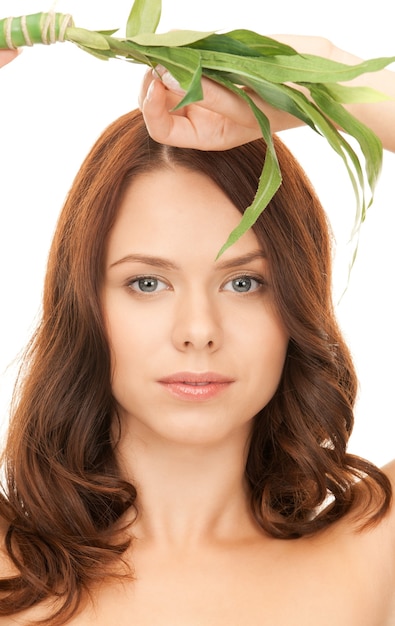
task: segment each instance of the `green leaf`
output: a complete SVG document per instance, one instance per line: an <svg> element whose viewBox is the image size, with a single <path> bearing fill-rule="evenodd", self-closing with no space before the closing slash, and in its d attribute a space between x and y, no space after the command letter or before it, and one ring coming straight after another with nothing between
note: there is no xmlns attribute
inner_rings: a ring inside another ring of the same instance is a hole
<svg viewBox="0 0 395 626"><path fill-rule="evenodd" d="M354 192L356 200L356 211L354 223L354 227L351 239L357 234L366 212L365 183L361 164L356 153L351 146L326 116L325 113L329 114L333 112L325 100L321 109L316 105L308 100L305 95L295 89L290 88L293 92L293 96L301 108L309 115L317 130L325 137L329 144L342 159L348 173ZM381 167L381 159L378 160L377 167Z"/></svg>
<svg viewBox="0 0 395 626"><path fill-rule="evenodd" d="M98 50L108 50L110 47L105 36L97 32L75 27L70 27L66 29L65 38L69 41L75 43L84 47L85 48L90 48Z"/></svg>
<svg viewBox="0 0 395 626"><path fill-rule="evenodd" d="M107 37L107 41L109 45L115 56L126 57L127 61L131 59L137 63L140 63L148 65L152 65L150 59L141 51L137 45L129 41L124 39L120 39L112 37Z"/></svg>
<svg viewBox="0 0 395 626"><path fill-rule="evenodd" d="M147 56L152 64L160 64L167 68L180 84L182 88L187 91L191 88L191 84L196 80L195 76L197 71L201 72L200 57L198 52L190 48L146 47L139 47L139 51Z"/></svg>
<svg viewBox="0 0 395 626"><path fill-rule="evenodd" d="M328 94L337 102L346 104L353 103L373 103L392 99L387 95L382 93L370 87L341 85L336 83L326 83L325 88Z"/></svg>
<svg viewBox="0 0 395 626"><path fill-rule="evenodd" d="M269 38L258 35L251 31L241 30L223 34L219 34L213 33L206 37L201 39L195 43L191 44L194 48L208 50L221 53L222 52L235 55L251 57L270 56L277 54L296 54L296 51Z"/></svg>
<svg viewBox="0 0 395 626"><path fill-rule="evenodd" d="M112 29L108 30L101 30L95 31L98 33L102 35L108 37L106 36L111 36L115 34L120 29Z"/></svg>
<svg viewBox="0 0 395 626"><path fill-rule="evenodd" d="M132 36L128 36L128 40L143 46L164 46L175 47L188 46L198 41L206 38L213 34L213 32L204 32L188 30L175 30L160 34L146 33L142 33Z"/></svg>
<svg viewBox="0 0 395 626"><path fill-rule="evenodd" d="M269 37L260 35L254 31L243 29L231 31L225 34L225 36L246 45L249 49L254 51L256 55L268 56L279 55L288 55L297 54L297 52L291 47L285 44L283 44Z"/></svg>
<svg viewBox="0 0 395 626"><path fill-rule="evenodd" d="M159 23L161 14L161 0L135 0L128 18L126 28L126 35L128 39L142 33L155 33L157 27Z"/></svg>
<svg viewBox="0 0 395 626"><path fill-rule="evenodd" d="M116 55L110 50L94 50L96 49L86 47L81 44L76 44L80 49L88 53L98 59L106 61L110 59L111 58L116 58Z"/></svg>
<svg viewBox="0 0 395 626"><path fill-rule="evenodd" d="M365 159L365 167L370 188L373 193L381 171L381 166L383 154L383 150L381 142L375 134L365 125L360 122L346 110L343 106L333 99L330 92L325 85L316 84L311 86L310 93L314 100L321 109L325 110L332 120L351 136L355 138L359 144ZM361 222L366 218L364 212L361 216Z"/></svg>
<svg viewBox="0 0 395 626"><path fill-rule="evenodd" d="M311 55L296 55L267 57L246 57L201 50L202 67L219 71L232 72L236 68L239 75L254 78L264 78L275 83L299 82L329 82L348 81L367 71L376 71L385 67L395 59L395 57L376 59L352 66L339 63Z"/></svg>
<svg viewBox="0 0 395 626"><path fill-rule="evenodd" d="M302 120L307 125L316 130L314 125L309 117L298 106L294 100L288 86L280 84L276 84L262 79L250 78L246 76L241 77L236 72L231 74L225 74L232 82L239 85L241 84L252 89L255 93L261 97L269 104L275 108L286 112ZM204 75L210 76L210 70L204 70Z"/></svg>
<svg viewBox="0 0 395 626"><path fill-rule="evenodd" d="M202 70L200 63L196 68L194 73L191 78L186 94L174 109L175 110L179 109L187 105L192 103L203 99L203 93L201 84ZM178 80L177 76L178 70L173 68L173 76Z"/></svg>
<svg viewBox="0 0 395 626"><path fill-rule="evenodd" d="M152 67L159 63L166 67L170 72L177 71L177 78L181 74L181 80L177 79L185 90L189 87L190 81L200 63L200 57L199 52L191 48L186 47L152 46L143 46L134 42L132 39L121 39L110 37L107 38L109 45L114 52L120 56L125 56L138 62L142 62Z"/></svg>
<svg viewBox="0 0 395 626"><path fill-rule="evenodd" d="M267 148L265 159L256 194L251 205L247 207L238 225L230 234L227 240L221 248L217 256L217 259L246 232L250 229L267 206L282 183L282 178L273 142L269 120L259 108L254 103L247 93L222 76L213 74L210 77L247 101L259 123Z"/></svg>
<svg viewBox="0 0 395 626"><path fill-rule="evenodd" d="M233 38L223 34L212 33L208 36L191 43L190 46L196 49L203 50L210 50L214 52L224 52L230 54L245 56L260 56L253 48L249 48L246 44Z"/></svg>

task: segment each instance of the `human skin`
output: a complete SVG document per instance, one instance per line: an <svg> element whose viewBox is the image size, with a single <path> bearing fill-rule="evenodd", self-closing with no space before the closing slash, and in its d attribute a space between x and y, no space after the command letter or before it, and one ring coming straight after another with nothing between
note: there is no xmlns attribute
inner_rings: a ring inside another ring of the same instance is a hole
<svg viewBox="0 0 395 626"><path fill-rule="evenodd" d="M69 626L103 626L132 623L138 626L229 626L273 624L277 626L390 626L394 623L395 541L393 510L378 526L357 533L357 519L363 504L357 497L352 512L316 536L283 541L266 535L251 518L244 480L245 451L252 414L273 395L282 369L288 337L272 301L267 261L259 256L249 263L238 261L233 268L222 268L214 258L229 230L238 222L239 213L219 189L202 175L176 168L154 172L136 178L126 193L108 243L102 299L113 364L113 389L121 422L121 435L116 450L122 469L137 487L139 516L127 530L134 536L130 550L123 556L134 572L135 580L105 581L90 590L89 598ZM236 382L206 398L175 397L157 381L174 371L215 371ZM221 258L224 262L260 250L254 235L250 230ZM45 616L48 608L43 605L15 618L13 623L27 625L26 620ZM124 258L136 253L159 257L153 264ZM175 263L179 269L169 268L162 259ZM265 280L262 291L253 280ZM10 624L8 618L0 620L1 626ZM388 467L388 475L395 475L394 467ZM121 522L133 521L130 513Z"/></svg>
<svg viewBox="0 0 395 626"><path fill-rule="evenodd" d="M392 626L395 619L394 595L395 529L393 510L376 528L360 533L355 532L355 519L358 509L326 531L314 537L291 541L281 541L267 537L252 523L248 512L242 478L244 445L248 428L233 423L233 435L224 433L222 424L210 425L211 430L200 431L199 441L186 447L185 431L177 442L174 438L180 430L175 422L173 429L154 423L150 416L150 425L139 423L150 443L136 448L128 447L132 442L127 433L118 446L119 456L126 470L135 477L139 491L141 515L131 530L137 537L130 552L125 557L135 570L137 578L135 582L104 584L97 590L92 590L95 609L88 605L71 623L75 626L126 624L132 621L137 626L199 626L203 624L219 626L261 626L265 620L268 624L303 626ZM194 231L188 250L206 240L208 229L202 235ZM23 616L16 616L12 623L25 624ZM38 609L30 612L29 618L39 617ZM214 437L217 443L207 445L208 437ZM186 454L175 456L173 451L182 449ZM395 474L394 467L385 469L390 476ZM0 623L8 626L11 618L4 618ZM174 229L170 236L173 251ZM158 200L163 204L163 193Z"/></svg>
<svg viewBox="0 0 395 626"><path fill-rule="evenodd" d="M220 190L202 175L177 168L151 173L136 179L125 196L109 242L106 267L136 251L168 259L181 268L177 270L126 261L107 270L103 293L103 304L114 364L113 391L119 405L121 439L117 450L126 474L133 478L138 488L139 517L132 527L135 540L129 555L138 579L121 593L115 586L100 591L102 620L110 617L109 607L117 607L120 624L130 610L139 626L177 626L261 624L263 614L268 623L312 626L318 622L323 626L388 626L393 615L390 571L395 540L389 539L394 520L386 519L374 532L356 533L352 515L317 537L293 542L268 538L250 518L243 478L245 449L252 414L267 402L278 383L288 338L272 300L267 262L261 258L224 270L219 264L258 250L256 237L251 230L218 261L213 260L231 228L238 223L239 214ZM236 382L207 400L172 397L168 390L155 390L158 378L175 370L216 371ZM236 279L250 274L267 283L261 291L254 283L250 292L235 293ZM136 276L161 280L138 283ZM374 582L370 580L371 571L363 565L368 562L375 572ZM367 586L369 590L362 601L359 591ZM140 293L146 286L157 291ZM139 362L141 372L135 373Z"/></svg>
<svg viewBox="0 0 395 626"><path fill-rule="evenodd" d="M216 255L230 232L239 222L240 214L223 192L204 175L178 167L137 176L126 193L115 225L109 238L106 278L103 291L103 304L113 361L112 385L121 418L122 433L130 433L130 441L141 440L147 445L173 444L211 446L228 438L241 437L240 449L245 447L253 416L272 398L280 379L288 342L288 336L273 303L268 263L252 230L216 261ZM185 386L182 381L205 372L213 372ZM147 277L148 289L140 282Z"/></svg>
<svg viewBox="0 0 395 626"><path fill-rule="evenodd" d="M0 50L0 68L4 66L10 62L15 58L18 56L19 52L18 50Z"/></svg>
<svg viewBox="0 0 395 626"><path fill-rule="evenodd" d="M261 625L263 613L269 623L314 626L318 618L321 626L388 626L393 615L390 569L395 540L389 539L393 522L390 516L374 532L356 533L352 515L316 537L293 542L268 538L251 519L243 477L246 448L252 415L270 399L278 383L289 339L272 301L269 267L264 257L223 269L221 264L260 249L254 233L250 230L216 262L216 253L241 216L223 193L203 175L176 167L153 172L136 178L126 193L109 240L102 300L113 361L113 387L121 422L118 456L125 472L137 485L139 516L132 526L134 541L129 556L137 580L124 588L109 586L98 591L98 613L104 624L116 607L119 624L131 612L139 626L174 626L210 624L217 626ZM175 396L156 382L173 371L215 371L234 382L208 399L186 395ZM136 252L170 260L178 269L126 260L110 268L112 264ZM250 291L235 291L243 286L242 278L249 275L264 282L263 288L252 282ZM370 579L367 561L375 572L374 583ZM370 588L362 602L359 589Z"/></svg>
<svg viewBox="0 0 395 626"><path fill-rule="evenodd" d="M160 142L181 147L191 147L204 150L223 150L251 141L262 135L256 119L247 103L236 95L206 78L202 80L204 99L174 112L173 108L181 99L183 92L168 72L163 72L160 80L156 71L148 71L142 83L139 101L147 127L152 137ZM364 74L346 84L352 86L367 86L381 92L387 96L387 100L371 103L356 103L347 106L348 110L378 135L385 149L395 152L395 72L388 70ZM362 59L337 47L329 40L323 37L288 35L275 35L274 38L295 48L298 52L318 55L339 62L351 65L360 63ZM269 119L272 131L276 132L304 125L298 118L269 106L265 101L251 92L251 97Z"/></svg>

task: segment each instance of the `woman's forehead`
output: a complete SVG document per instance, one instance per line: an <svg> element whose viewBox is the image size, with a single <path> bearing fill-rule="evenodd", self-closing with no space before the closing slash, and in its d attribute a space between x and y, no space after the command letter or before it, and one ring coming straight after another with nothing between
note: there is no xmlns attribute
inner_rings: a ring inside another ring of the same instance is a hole
<svg viewBox="0 0 395 626"><path fill-rule="evenodd" d="M115 223L109 238L109 255L126 255L134 252L154 254L156 250L166 257L180 249L203 250L209 252L214 259L231 232L240 222L241 214L223 191L207 175L178 166L172 168L164 168L137 175L129 185L124 194ZM256 235L250 229L236 244L235 254L243 254L260 248Z"/></svg>

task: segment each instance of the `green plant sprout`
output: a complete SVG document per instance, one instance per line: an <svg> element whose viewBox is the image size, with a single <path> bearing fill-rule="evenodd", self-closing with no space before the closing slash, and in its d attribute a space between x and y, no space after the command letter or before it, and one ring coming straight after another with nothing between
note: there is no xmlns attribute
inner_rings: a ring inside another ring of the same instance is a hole
<svg viewBox="0 0 395 626"><path fill-rule="evenodd" d="M242 87L248 87L275 108L285 111L299 118L313 130L322 135L343 161L356 196L356 214L352 237L358 233L373 199L374 190L381 170L383 154L382 144L376 135L347 111L343 105L354 102L369 102L383 100L387 97L367 87L353 87L342 84L364 73L378 71L395 61L395 57L375 58L352 66L339 63L317 56L297 53L293 48L249 30L240 29L225 33L179 30L156 34L161 14L161 0L135 0L126 23L125 37L116 37L117 30L95 31L75 27L72 16L51 12L0 20L0 49L68 41L101 60L122 59L154 68L158 64L164 66L174 77L186 92L177 108L202 100L201 76L207 76L245 99L255 115L267 146L267 152L255 198L219 252L219 256L252 226L279 188L282 179L273 143L269 120ZM358 142L363 159L363 166L357 153L339 130L338 127ZM297 86L307 88L310 98L300 91ZM356 244L351 265L354 261L357 248Z"/></svg>

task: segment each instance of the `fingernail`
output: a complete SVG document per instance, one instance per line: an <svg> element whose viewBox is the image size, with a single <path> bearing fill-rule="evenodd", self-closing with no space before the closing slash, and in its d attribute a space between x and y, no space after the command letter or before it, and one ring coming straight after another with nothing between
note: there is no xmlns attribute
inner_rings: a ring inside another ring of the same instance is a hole
<svg viewBox="0 0 395 626"><path fill-rule="evenodd" d="M173 76L170 72L166 71L162 76L162 80L166 87L172 91L178 94L183 95L186 93L184 89L183 90L179 83Z"/></svg>
<svg viewBox="0 0 395 626"><path fill-rule="evenodd" d="M183 96L186 93L179 83L174 77L166 68L161 65L157 65L154 70L157 75L159 75L162 81L168 89Z"/></svg>
<svg viewBox="0 0 395 626"><path fill-rule="evenodd" d="M154 82L150 82L152 83L150 84L146 94L146 100L149 101L152 99L152 96L154 88Z"/></svg>

